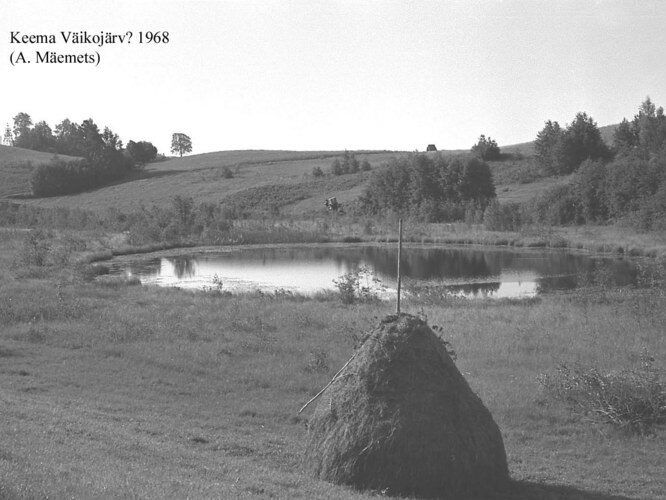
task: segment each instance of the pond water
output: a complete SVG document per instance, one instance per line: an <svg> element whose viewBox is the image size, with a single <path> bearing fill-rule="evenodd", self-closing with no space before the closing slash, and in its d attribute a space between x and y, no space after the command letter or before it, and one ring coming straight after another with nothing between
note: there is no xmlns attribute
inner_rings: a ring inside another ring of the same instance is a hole
<svg viewBox="0 0 666 500"><path fill-rule="evenodd" d="M350 246L322 245L315 247L257 248L215 253L185 254L175 256L112 263L112 274L126 273L139 277L144 284L200 289L217 288L234 292L257 290L272 292L281 289L306 294L328 289L336 289L334 281L343 274L366 269L365 282L381 295L395 294L397 254L395 246ZM630 260L597 257L560 251L500 249L492 248L449 248L406 245L403 249L401 265L406 293L423 284L435 284L447 293L468 297L527 297L547 292L572 289L594 280L616 285L626 285L634 282L637 274L635 266Z"/></svg>

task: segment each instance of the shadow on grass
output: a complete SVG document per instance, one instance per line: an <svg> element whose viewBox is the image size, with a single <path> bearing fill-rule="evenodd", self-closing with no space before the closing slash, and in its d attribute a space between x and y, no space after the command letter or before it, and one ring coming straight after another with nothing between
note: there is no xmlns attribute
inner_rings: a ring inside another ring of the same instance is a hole
<svg viewBox="0 0 666 500"><path fill-rule="evenodd" d="M188 170L164 170L143 169L132 172L128 175L92 190L98 189L102 187L112 186L143 179L153 179L186 173L191 172Z"/></svg>
<svg viewBox="0 0 666 500"><path fill-rule="evenodd" d="M568 486L547 484L542 484L529 481L512 481L506 491L487 500L633 500L629 497L609 494L596 491L588 491Z"/></svg>

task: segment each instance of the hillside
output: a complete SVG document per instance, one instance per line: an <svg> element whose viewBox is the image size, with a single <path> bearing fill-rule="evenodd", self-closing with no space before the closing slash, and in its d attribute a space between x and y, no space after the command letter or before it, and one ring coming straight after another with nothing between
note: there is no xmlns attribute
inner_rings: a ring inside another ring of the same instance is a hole
<svg viewBox="0 0 666 500"><path fill-rule="evenodd" d="M313 168L318 167L327 173L334 158L342 156L343 151L232 150L192 155L148 164L145 169L122 181L97 189L73 195L39 199L27 199L23 202L43 206L64 206L95 210L104 210L114 207L124 211L144 206L168 204L175 195L191 197L198 202L219 202L225 200L243 208L280 209L281 213L296 216L323 210L323 199L334 196L345 205L359 197L368 178L368 173L337 176L312 177ZM495 181L499 201L524 201L555 185L568 182L569 178L543 177L534 161L534 142L502 146L503 161L489 162ZM29 194L29 180L31 168L20 163L30 161L34 165L47 162L52 158L51 154L0 145L0 199ZM360 162L366 158L374 168L406 152L364 151L355 153ZM610 143L617 124L600 128L603 139ZM225 166L232 170L233 178L225 177ZM455 155L466 153L461 150L440 152Z"/></svg>
<svg viewBox="0 0 666 500"><path fill-rule="evenodd" d="M342 151L300 151L278 150L230 150L191 155L180 158L170 158L162 162L158 162L150 164L151 170L160 171L176 171L196 170L225 167L232 167L256 164L270 164L278 162L313 160L319 160L341 156ZM378 154L391 152L360 151L356 154L364 153Z"/></svg>
<svg viewBox="0 0 666 500"><path fill-rule="evenodd" d="M8 146L0 145L0 199L15 195L28 193L30 190L29 181L31 172L34 167L41 164L50 162L54 155L51 153L46 153ZM64 159L75 159L72 157L61 155L59 156Z"/></svg>
<svg viewBox="0 0 666 500"><path fill-rule="evenodd" d="M283 151L249 150L245 151L225 151L195 155L148 164L144 170L127 179L108 186L74 195L37 199L26 199L25 203L48 207L53 206L64 206L95 210L104 210L113 207L123 210L135 209L142 205L167 204L175 195L190 196L198 202L218 202L231 196L242 204L253 202L281 206L288 205L312 198L312 207L322 207L325 197L336 196L341 202L347 202L359 195L359 186L367 180L367 174L357 174L316 178L312 176L313 168L318 167L327 173L334 157L343 155L343 151ZM0 196L6 198L8 194L28 193L29 169L22 169L22 184L10 169L1 169L2 177L13 175L15 188ZM367 159L374 168L403 152L369 152L355 154L359 161ZM234 175L231 179L225 176L224 167L229 167ZM11 152L11 158L21 158L23 150ZM9 152L18 148L4 148Z"/></svg>

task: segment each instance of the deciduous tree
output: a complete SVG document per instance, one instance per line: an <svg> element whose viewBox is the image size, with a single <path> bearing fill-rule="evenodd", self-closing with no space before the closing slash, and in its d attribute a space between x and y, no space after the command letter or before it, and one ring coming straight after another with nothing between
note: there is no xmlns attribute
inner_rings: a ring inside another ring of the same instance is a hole
<svg viewBox="0 0 666 500"><path fill-rule="evenodd" d="M143 165L155 159L157 154L157 149L151 142L144 141L135 142L131 140L127 144L126 149L131 158L137 163Z"/></svg>
<svg viewBox="0 0 666 500"><path fill-rule="evenodd" d="M472 152L478 156L483 160L488 161L499 160L501 156L500 149L497 144L492 138L488 137L486 139L485 135L481 135L478 141L471 149Z"/></svg>
<svg viewBox="0 0 666 500"><path fill-rule="evenodd" d="M172 136L171 153L178 153L182 157L184 153L188 153L192 151L192 142L189 136L183 133L174 133Z"/></svg>

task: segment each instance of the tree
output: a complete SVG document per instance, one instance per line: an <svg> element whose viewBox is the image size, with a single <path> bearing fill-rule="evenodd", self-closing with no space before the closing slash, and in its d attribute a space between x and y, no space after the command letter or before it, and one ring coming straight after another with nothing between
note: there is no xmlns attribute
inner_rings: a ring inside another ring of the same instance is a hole
<svg viewBox="0 0 666 500"><path fill-rule="evenodd" d="M9 125L10 124L6 124L3 140L4 144L8 146L12 146L14 141L13 142L13 137L11 129Z"/></svg>
<svg viewBox="0 0 666 500"><path fill-rule="evenodd" d="M341 175L344 173L343 169L342 164L338 158L335 158L331 165L331 173L334 175Z"/></svg>
<svg viewBox="0 0 666 500"><path fill-rule="evenodd" d="M114 150L119 150L123 149L123 144L118 135L113 132L106 126L101 136L101 138L105 149Z"/></svg>
<svg viewBox="0 0 666 500"><path fill-rule="evenodd" d="M145 141L134 142L131 139L127 144L126 150L132 159L137 163L143 165L155 159L157 154L157 148L152 143Z"/></svg>
<svg viewBox="0 0 666 500"><path fill-rule="evenodd" d="M30 134L33 123L31 117L26 113L20 112L13 119L14 124L13 131L14 138L13 145L17 147L27 148L29 149L31 145L31 139Z"/></svg>
<svg viewBox="0 0 666 500"><path fill-rule="evenodd" d="M183 133L174 133L172 136L171 153L178 153L182 157L184 153L188 153L192 151L192 143L190 137Z"/></svg>
<svg viewBox="0 0 666 500"><path fill-rule="evenodd" d="M583 222L588 223L602 222L606 220L608 216L605 187L606 176L607 174L605 164L599 160L586 160L580 166L576 173L572 184L578 203L579 215Z"/></svg>
<svg viewBox="0 0 666 500"><path fill-rule="evenodd" d="M641 104L638 114L634 117L633 125L638 138L638 144L645 157L649 157L649 154L658 152L666 143L666 117L664 113L663 107L657 108L648 96L645 101Z"/></svg>
<svg viewBox="0 0 666 500"><path fill-rule="evenodd" d="M360 166L358 161L353 153L348 152L350 151L345 151L342 162L342 172L346 174L349 173L356 173L360 170Z"/></svg>
<svg viewBox="0 0 666 500"><path fill-rule="evenodd" d="M564 153L564 159L565 173L569 173L575 171L585 159L589 159L593 160L602 159L607 159L611 156L608 148L601 137L600 132L595 121L584 112L579 112L572 123L568 126L565 134Z"/></svg>
<svg viewBox="0 0 666 500"><path fill-rule="evenodd" d="M484 209L488 201L496 196L492 174L488 165L484 162L476 158L471 158L465 162L461 181L458 189L463 201L469 201L471 200L479 202Z"/></svg>
<svg viewBox="0 0 666 500"><path fill-rule="evenodd" d="M638 135L635 129L625 117L614 132L613 143L613 147L616 153L629 151L638 145Z"/></svg>
<svg viewBox="0 0 666 500"><path fill-rule="evenodd" d="M55 129L56 147L58 153L74 156L79 156L83 155L82 137L79 125L70 121L69 119L64 119L61 123L56 125Z"/></svg>
<svg viewBox="0 0 666 500"><path fill-rule="evenodd" d="M100 132L98 127L91 118L83 121L77 130L79 136L77 142L80 149L77 153L87 158L93 158L100 155L105 145L104 140Z"/></svg>
<svg viewBox="0 0 666 500"><path fill-rule="evenodd" d="M55 146L56 140L49 125L45 121L37 122L30 133L30 148L38 151L51 152L55 152Z"/></svg>
<svg viewBox="0 0 666 500"><path fill-rule="evenodd" d="M499 160L501 156L500 149L495 141L489 137L487 139L484 135L480 135L478 142L471 148L472 153L476 154L478 156L483 160L488 161Z"/></svg>
<svg viewBox="0 0 666 500"><path fill-rule="evenodd" d="M569 126L563 130L557 122L547 121L543 129L538 133L535 142L535 149L537 160L547 174L554 175L568 174L576 170L584 160L608 159L611 155L610 151L603 141L596 123L592 118L583 112L579 112Z"/></svg>
<svg viewBox="0 0 666 500"><path fill-rule="evenodd" d="M565 132L560 126L557 121L548 120L545 124L543 129L538 133L535 142L535 154L538 162L547 174L553 175L563 173L564 156L563 158Z"/></svg>

